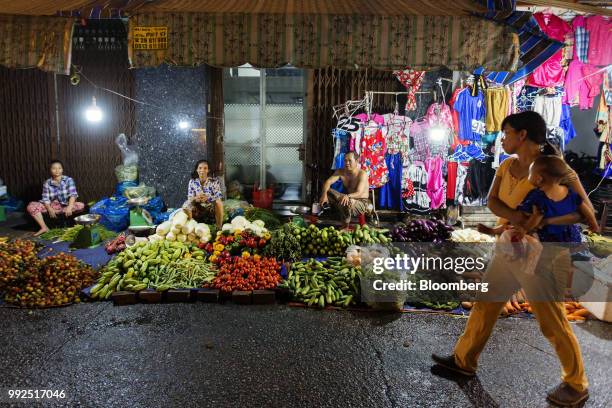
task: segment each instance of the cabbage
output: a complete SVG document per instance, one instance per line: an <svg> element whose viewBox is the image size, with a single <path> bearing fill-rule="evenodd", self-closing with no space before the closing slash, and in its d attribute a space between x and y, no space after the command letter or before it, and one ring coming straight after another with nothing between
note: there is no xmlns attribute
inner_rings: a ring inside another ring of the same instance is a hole
<svg viewBox="0 0 612 408"><path fill-rule="evenodd" d="M170 221L166 221L157 226L156 230L156 234L160 236L164 236L168 234L169 233L172 226L172 224Z"/></svg>

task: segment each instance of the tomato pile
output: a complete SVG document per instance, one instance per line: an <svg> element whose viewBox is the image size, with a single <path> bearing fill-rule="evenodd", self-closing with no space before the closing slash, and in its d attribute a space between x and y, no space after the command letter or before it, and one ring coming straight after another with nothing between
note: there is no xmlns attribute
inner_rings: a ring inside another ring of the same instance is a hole
<svg viewBox="0 0 612 408"><path fill-rule="evenodd" d="M263 258L257 255L253 256L249 256L225 258L219 261L219 271L215 279L204 287L215 288L225 292L230 292L236 290L241 290L245 291L267 289L275 288L282 279L279 273L281 268L281 264L273 258Z"/></svg>
<svg viewBox="0 0 612 408"><path fill-rule="evenodd" d="M220 232L213 243L199 244L200 248L205 250L211 255L209 260L214 263L219 263L220 260L229 258L235 255L242 255L246 253L253 255L261 252L268 242L270 238L270 234L266 233L261 237L257 236L249 230L241 231L237 230L235 233L231 234L227 231Z"/></svg>
<svg viewBox="0 0 612 408"><path fill-rule="evenodd" d="M93 269L73 256L63 253L41 259L37 258L35 244L29 241L22 241L18 240L7 244L0 245L0 274L1 290L5 292L4 300L9 303L24 307L40 307L57 306L80 301L79 294L82 288L93 285L96 273Z"/></svg>

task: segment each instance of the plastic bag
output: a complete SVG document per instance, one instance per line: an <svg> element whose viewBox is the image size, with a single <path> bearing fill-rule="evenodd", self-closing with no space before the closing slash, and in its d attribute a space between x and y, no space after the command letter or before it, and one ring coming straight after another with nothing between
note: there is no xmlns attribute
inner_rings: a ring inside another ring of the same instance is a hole
<svg viewBox="0 0 612 408"><path fill-rule="evenodd" d="M145 197L154 197L156 193L155 188L147 186L143 183L142 183L135 186L125 187L123 195L129 199Z"/></svg>
<svg viewBox="0 0 612 408"><path fill-rule="evenodd" d="M110 198L104 198L95 204L90 209L90 213L95 214L99 214L101 217L100 223L108 229L118 232L125 230L129 224L129 208L127 204L127 199L120 197L112 197Z"/></svg>
<svg viewBox="0 0 612 408"><path fill-rule="evenodd" d="M24 202L18 199L7 194L8 195L4 198L0 200L0 205L1 205L6 208L5 209L7 213L12 212L21 211L24 207Z"/></svg>
<svg viewBox="0 0 612 408"><path fill-rule="evenodd" d="M125 181L121 182L116 185L115 194L116 197L124 197L124 192L127 188L134 187L138 186L138 183L134 181Z"/></svg>
<svg viewBox="0 0 612 408"><path fill-rule="evenodd" d="M513 232L507 229L500 237L495 247L497 256L502 256L506 263L506 267L510 270L522 271L523 273L534 276L536 267L543 249L543 247L538 238L526 234L520 241L513 241Z"/></svg>
<svg viewBox="0 0 612 408"><path fill-rule="evenodd" d="M138 179L138 167L134 165L128 166L120 165L115 168L115 172L117 179L119 183L126 182L136 182Z"/></svg>
<svg viewBox="0 0 612 408"><path fill-rule="evenodd" d="M361 300L366 303L375 310L394 311L398 312L402 310L403 306L408 294L408 290L376 290L377 285L374 282L381 281L387 284L393 283L396 284L406 280L409 272L407 270L391 268L391 269L384 268L380 271L380 259L390 258L390 254L389 249L381 245L376 244L362 247L352 246L347 249L347 260L349 256L349 251L353 253L358 250L363 275L361 279Z"/></svg>
<svg viewBox="0 0 612 408"><path fill-rule="evenodd" d="M224 210L224 214L228 214L228 219L230 220L238 216L244 216L246 210L252 207L248 202L239 200L229 199L223 202Z"/></svg>
<svg viewBox="0 0 612 408"><path fill-rule="evenodd" d="M122 158L122 162L124 166L137 166L139 161L138 154L132 149L128 146L127 141L126 135L122 133L116 138L115 142L121 152Z"/></svg>

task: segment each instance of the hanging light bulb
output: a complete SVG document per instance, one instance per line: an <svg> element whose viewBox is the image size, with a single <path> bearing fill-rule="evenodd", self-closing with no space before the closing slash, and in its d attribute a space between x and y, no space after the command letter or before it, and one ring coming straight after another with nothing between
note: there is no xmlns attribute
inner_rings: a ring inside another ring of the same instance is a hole
<svg viewBox="0 0 612 408"><path fill-rule="evenodd" d="M86 119L91 122L99 122L101 121L103 116L102 112L98 106L96 104L96 100L95 96L93 97L92 98L92 105L86 109L85 114Z"/></svg>
<svg viewBox="0 0 612 408"><path fill-rule="evenodd" d="M447 130L442 127L439 125L434 125L436 126L432 126L429 130L429 135L433 142L439 142L443 141L447 134Z"/></svg>
<svg viewBox="0 0 612 408"><path fill-rule="evenodd" d="M185 120L180 120L178 124L179 129L184 130L190 127L190 123L189 122Z"/></svg>

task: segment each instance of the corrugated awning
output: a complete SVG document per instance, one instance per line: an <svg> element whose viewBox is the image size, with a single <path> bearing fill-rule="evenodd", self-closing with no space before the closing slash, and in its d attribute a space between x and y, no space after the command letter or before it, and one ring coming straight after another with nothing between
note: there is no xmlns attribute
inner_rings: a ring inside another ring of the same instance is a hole
<svg viewBox="0 0 612 408"><path fill-rule="evenodd" d="M418 15L431 16L455 16L468 15L474 12L482 12L487 10L478 0L320 0L229 0L222 1L215 0L158 0L131 7L132 12L186 12L209 13L245 13L268 14L314 14L343 15L350 14L396 16Z"/></svg>
<svg viewBox="0 0 612 408"><path fill-rule="evenodd" d="M0 10L7 14L44 15L70 14L87 17L99 10L104 15L110 14L112 10L120 10L122 15L146 12L189 12L212 13L299 14L350 14L395 16L402 15L421 15L458 16L487 10L477 1L471 0L305 0L153 0L36 0L18 1L14 0L0 0Z"/></svg>
<svg viewBox="0 0 612 408"><path fill-rule="evenodd" d="M45 71L69 74L71 55L71 36L73 25L73 19L60 17L40 16L20 16L0 14L0 65L12 68L38 68Z"/></svg>
<svg viewBox="0 0 612 408"><path fill-rule="evenodd" d="M290 14L198 13L142 13L132 16L129 21L130 60L133 67L157 66L164 63L186 66L205 64L222 67L238 66L247 63L260 67L276 67L289 64L302 68L320 68L333 66L341 69L371 68L385 70L402 69L408 66L415 69L426 69L442 66L461 71L483 65L490 69L513 70L518 62L518 39L512 28L479 18L467 16L386 16ZM168 48L159 50L134 50L134 27L168 27Z"/></svg>

